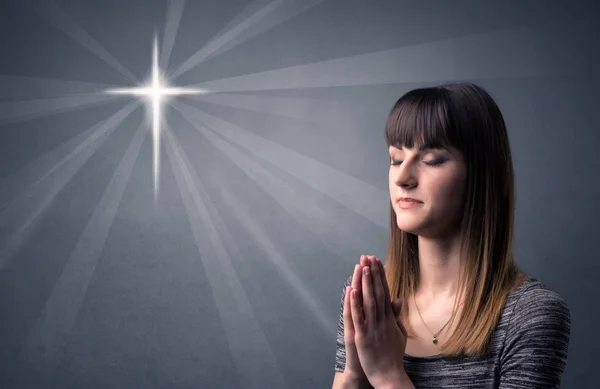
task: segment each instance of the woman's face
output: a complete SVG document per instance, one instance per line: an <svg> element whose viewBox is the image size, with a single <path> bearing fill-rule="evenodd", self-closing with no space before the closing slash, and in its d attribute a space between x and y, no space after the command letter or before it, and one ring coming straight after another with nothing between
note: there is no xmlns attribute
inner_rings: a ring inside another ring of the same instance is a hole
<svg viewBox="0 0 600 389"><path fill-rule="evenodd" d="M466 168L461 151L454 148L442 149L399 148L392 146L388 149L390 154L389 182L390 198L396 215L397 225L401 230L424 237L434 238L454 234L461 220L461 209L463 198L466 174ZM409 197L419 201L416 205L412 206L408 203L400 201L400 197Z"/></svg>

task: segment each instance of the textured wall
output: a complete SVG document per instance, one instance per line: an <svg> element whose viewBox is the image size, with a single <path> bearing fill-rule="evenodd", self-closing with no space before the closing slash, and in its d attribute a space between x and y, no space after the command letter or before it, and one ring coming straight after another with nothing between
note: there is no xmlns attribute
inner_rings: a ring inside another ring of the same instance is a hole
<svg viewBox="0 0 600 389"><path fill-rule="evenodd" d="M516 253L522 269L556 290L569 304L573 318L570 352L563 388L597 388L596 355L600 342L593 335L598 323L598 237L599 105L598 7L594 2L530 1L394 1L322 0L270 1L58 0L54 2L3 0L0 13L0 387L15 388L318 388L329 387L333 376L335 336L343 282L363 252L385 257L388 234L387 157L382 128L390 107L399 96L412 88L455 80L472 81L488 89L501 107L507 121L514 159L517 190ZM210 92L176 97L162 105L161 137L153 137L151 105L141 98L104 93L106 89L135 87L150 78L154 35L158 42L157 64L167 71L171 85Z"/></svg>

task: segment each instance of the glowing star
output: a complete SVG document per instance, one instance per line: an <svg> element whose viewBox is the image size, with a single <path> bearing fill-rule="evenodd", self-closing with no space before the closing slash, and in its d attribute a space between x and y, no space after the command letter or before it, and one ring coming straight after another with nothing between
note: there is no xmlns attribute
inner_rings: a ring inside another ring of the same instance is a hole
<svg viewBox="0 0 600 389"><path fill-rule="evenodd" d="M150 108L152 115L153 158L154 193L156 198L158 187L160 156L160 134L161 112L161 104L166 101L168 96L199 94L207 93L205 90L175 87L169 87L163 79L158 62L158 47L157 40L155 37L153 48L152 70L150 82L143 86L131 88L122 88L105 90L105 92L111 94L122 94L136 96L146 97L151 104Z"/></svg>

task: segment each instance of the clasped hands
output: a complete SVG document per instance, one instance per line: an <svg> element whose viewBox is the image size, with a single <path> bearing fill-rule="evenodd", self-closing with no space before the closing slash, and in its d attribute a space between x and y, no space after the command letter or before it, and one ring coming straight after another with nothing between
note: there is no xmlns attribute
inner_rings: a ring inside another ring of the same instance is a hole
<svg viewBox="0 0 600 389"><path fill-rule="evenodd" d="M361 255L360 263L355 266L351 286L347 287L345 295L343 313L346 358L345 373L352 379L363 383L367 380L375 389L386 388L402 388L403 384L410 381L404 370L403 359L406 346L407 333L400 320L400 299L390 301L389 287L386 280L384 268L382 262L373 256Z"/></svg>

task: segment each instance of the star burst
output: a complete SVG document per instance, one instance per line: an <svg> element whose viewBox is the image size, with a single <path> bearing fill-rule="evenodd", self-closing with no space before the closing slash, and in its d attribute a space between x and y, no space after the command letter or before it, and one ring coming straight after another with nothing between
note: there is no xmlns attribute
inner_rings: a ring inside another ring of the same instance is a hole
<svg viewBox="0 0 600 389"><path fill-rule="evenodd" d="M160 147L162 112L162 106L171 96L201 94L207 93L206 90L181 87L172 87L168 85L167 81L164 77L159 65L158 54L158 44L156 36L153 44L152 67L150 81L144 85L136 87L126 88L107 89L105 92L109 94L115 94L137 96L144 98L149 105L152 119L153 160L153 174L155 199L158 191L158 187L160 171Z"/></svg>

